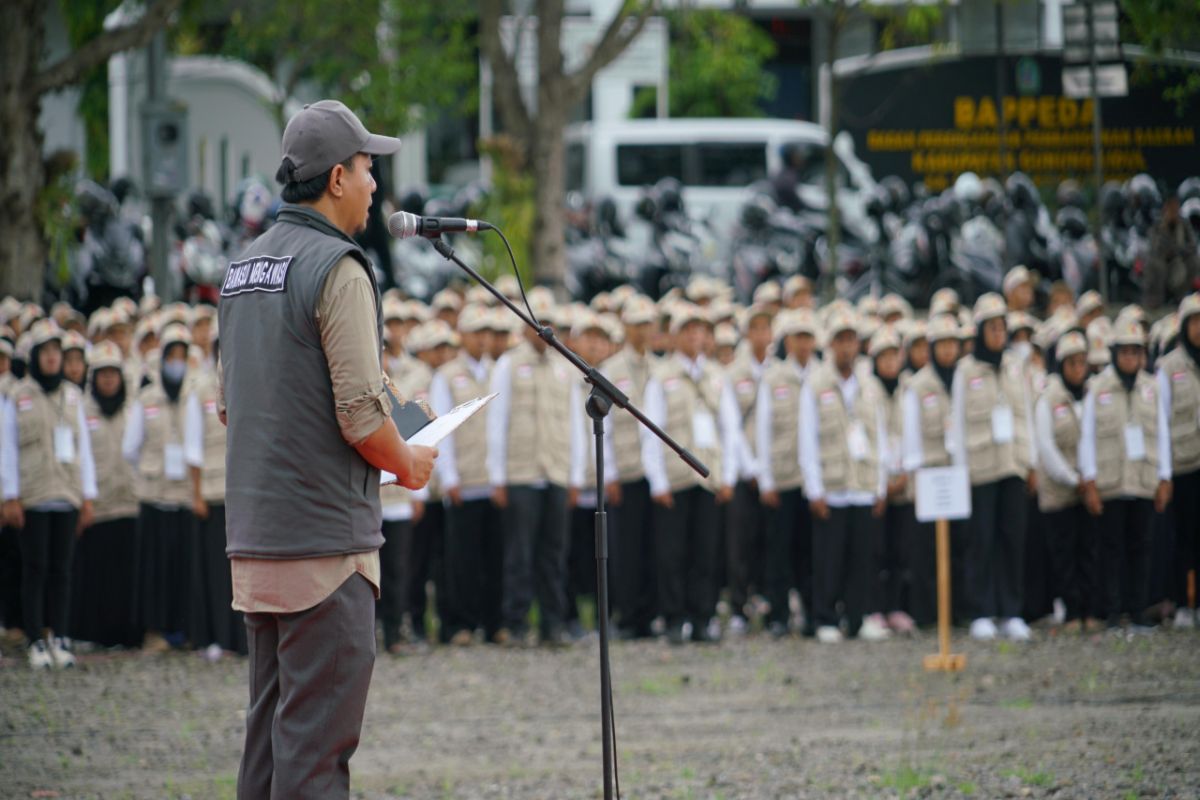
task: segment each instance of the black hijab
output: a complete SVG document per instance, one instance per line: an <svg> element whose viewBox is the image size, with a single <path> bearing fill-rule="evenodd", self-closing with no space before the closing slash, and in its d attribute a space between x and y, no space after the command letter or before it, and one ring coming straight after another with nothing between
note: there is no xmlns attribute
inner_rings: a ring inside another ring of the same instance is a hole
<svg viewBox="0 0 1200 800"><path fill-rule="evenodd" d="M990 365L994 368L999 368L1003 355L1004 350L1003 346L1000 350L992 350L987 347L984 341L984 334L983 325L980 325L975 337L975 345L972 355L977 360Z"/></svg>
<svg viewBox="0 0 1200 800"><path fill-rule="evenodd" d="M29 374L40 386L46 394L51 394L59 388L63 378L61 364L57 373L51 374L44 373L40 366L39 354L44 344L40 344L32 348L27 367Z"/></svg>
<svg viewBox="0 0 1200 800"><path fill-rule="evenodd" d="M95 374L92 375L91 386L91 393L105 418L111 418L123 407L126 399L126 389L124 376L120 369L116 369L120 379L119 389L112 396L106 397L100 394L96 386Z"/></svg>

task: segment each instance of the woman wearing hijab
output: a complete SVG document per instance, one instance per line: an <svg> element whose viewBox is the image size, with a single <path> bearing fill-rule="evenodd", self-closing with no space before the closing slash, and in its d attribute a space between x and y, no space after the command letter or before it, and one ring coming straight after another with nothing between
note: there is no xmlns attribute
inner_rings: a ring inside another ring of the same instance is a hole
<svg viewBox="0 0 1200 800"><path fill-rule="evenodd" d="M968 522L964 597L971 618L970 635L977 640L993 640L1001 633L1013 641L1028 641L1032 635L1022 615L1024 551L1029 493L1036 490L1036 456L1033 443L1030 392L1022 358L1008 348L1005 301L996 293L983 294L975 304L973 319L977 332L973 352L962 359L956 370L952 389L951 429L954 463L969 467L972 514Z"/></svg>
<svg viewBox="0 0 1200 800"><path fill-rule="evenodd" d="M951 388L960 352L959 327L953 314L941 313L930 319L926 334L931 350L930 361L908 380L902 394L902 435L903 467L912 483L916 471L921 468L950 466L951 460L948 432L951 403ZM909 612L917 625L928 626L937 622L936 543L933 523L917 523L914 513L908 523L911 527L909 560L911 576L909 591ZM961 530L952 525L952 592L962 595ZM956 609L962 604L955 602Z"/></svg>
<svg viewBox="0 0 1200 800"><path fill-rule="evenodd" d="M77 533L91 524L96 493L95 471L80 389L62 378L61 331L50 321L40 321L31 327L29 374L14 387L5 406L0 467L3 482L4 514L7 524L20 530L23 623L30 642L28 658L32 668L69 667L76 663L68 636L72 561Z"/></svg>
<svg viewBox="0 0 1200 800"><path fill-rule="evenodd" d="M247 653L246 630L242 613L232 609L233 597L231 570L225 551L225 487L226 429L219 416L219 385L216 368L197 369L188 375L185 404L184 440L192 492L191 508L195 519L194 546L188 555L188 573L191 580L189 638L195 646L208 645L204 655L210 661L218 661L225 652ZM216 335L211 338L210 352L215 367L219 352Z"/></svg>
<svg viewBox="0 0 1200 800"><path fill-rule="evenodd" d="M138 523L139 559L136 615L145 633L143 648L150 652L164 652L173 644L182 644L188 618L187 591L189 586L187 560L193 542L192 487L187 468L184 447L184 408L181 394L186 373L190 335L184 325L168 324L159 337L161 358L157 372L148 375L149 381L141 387L128 413L122 445L123 456L135 467L139 508Z"/></svg>
<svg viewBox="0 0 1200 800"><path fill-rule="evenodd" d="M1046 389L1035 405L1035 429L1039 460L1038 505L1043 517L1052 580L1065 607L1064 632L1095 631L1104 611L1099 592L1099 553L1095 529L1085 515L1080 499L1085 488L1078 457L1084 398L1089 370L1087 361L1088 343L1083 334L1072 330L1058 340L1055 350L1056 372L1048 377Z"/></svg>
<svg viewBox="0 0 1200 800"><path fill-rule="evenodd" d="M107 341L95 346L89 356L90 384L84 399L84 413L97 473L97 497L94 504L94 521L78 542L76 551L73 615L74 638L106 646L134 647L141 643L141 630L135 623L134 602L137 568L137 540L136 536L138 504L133 467L122 456L122 441L125 432L128 395L123 372L124 360L119 346Z"/></svg>
<svg viewBox="0 0 1200 800"><path fill-rule="evenodd" d="M63 355L63 366L62 370L64 379L76 385L82 391L86 390L87 370L87 352L88 344L86 339L79 333L72 331L63 333L62 343Z"/></svg>
<svg viewBox="0 0 1200 800"><path fill-rule="evenodd" d="M1113 364L1090 382L1084 401L1079 452L1080 471L1085 482L1084 503L1089 513L1098 519L1102 584L1108 625L1114 628L1127 619L1135 631L1147 626L1151 532L1154 512L1163 513L1172 496L1172 454L1171 427L1166 405L1160 403L1159 382L1145 371L1145 331L1134 319L1121 319L1113 326Z"/></svg>

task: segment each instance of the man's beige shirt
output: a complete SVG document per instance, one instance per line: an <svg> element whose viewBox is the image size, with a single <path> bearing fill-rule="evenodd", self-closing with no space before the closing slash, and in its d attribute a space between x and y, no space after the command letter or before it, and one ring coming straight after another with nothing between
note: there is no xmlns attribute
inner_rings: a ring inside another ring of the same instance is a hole
<svg viewBox="0 0 1200 800"><path fill-rule="evenodd" d="M390 416L391 400L384 389L374 289L361 264L348 255L330 271L318 301L316 320L330 370L338 422L346 442L357 445L377 430ZM356 572L370 582L378 599L380 592L380 565L378 551L373 552L289 560L231 558L234 610L252 613L293 613L309 609L325 600Z"/></svg>

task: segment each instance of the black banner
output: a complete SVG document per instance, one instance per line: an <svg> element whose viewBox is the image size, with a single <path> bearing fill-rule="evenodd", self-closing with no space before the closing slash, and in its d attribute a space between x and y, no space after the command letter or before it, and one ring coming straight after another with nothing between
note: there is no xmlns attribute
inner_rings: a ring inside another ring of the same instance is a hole
<svg viewBox="0 0 1200 800"><path fill-rule="evenodd" d="M1019 170L1028 174L1041 186L1049 188L1070 177L1090 184L1093 175L1092 100L1063 97L1061 57L1040 56L1008 56L1007 95L1001 104L996 103L996 65L992 56L938 57L916 66L841 77L841 127L853 135L857 155L869 164L876 179L895 174L910 182L923 181L932 191L942 190L965 170L992 177L1000 173L999 119L1002 112L1006 121L1005 174ZM1194 106L1181 116L1173 103L1164 100L1163 92L1183 70L1151 82L1135 82L1131 63L1128 97L1101 99L1104 179L1124 180L1140 172L1150 173L1172 191L1183 178L1200 173L1200 113Z"/></svg>

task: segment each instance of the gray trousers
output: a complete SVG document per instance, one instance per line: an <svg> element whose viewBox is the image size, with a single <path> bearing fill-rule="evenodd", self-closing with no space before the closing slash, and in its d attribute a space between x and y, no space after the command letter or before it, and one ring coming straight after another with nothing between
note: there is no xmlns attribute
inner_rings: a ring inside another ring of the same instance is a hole
<svg viewBox="0 0 1200 800"><path fill-rule="evenodd" d="M349 798L349 762L357 748L376 651L374 592L369 582L356 572L318 606L293 614L245 614L250 670L250 697L245 744L239 773L237 794L238 800Z"/></svg>

